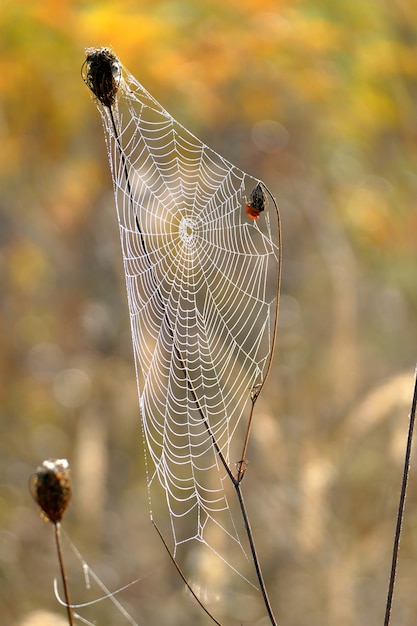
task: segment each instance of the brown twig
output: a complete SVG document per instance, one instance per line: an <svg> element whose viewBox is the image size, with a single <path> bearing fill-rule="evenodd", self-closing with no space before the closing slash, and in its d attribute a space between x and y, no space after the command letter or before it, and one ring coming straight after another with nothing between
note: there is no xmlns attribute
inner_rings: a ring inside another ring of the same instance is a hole
<svg viewBox="0 0 417 626"><path fill-rule="evenodd" d="M410 463L413 435L416 415L417 403L417 372L416 370L413 396L409 420L409 424L406 447L405 457L399 503L397 514L397 519L392 554L392 558L389 582L384 622L384 626L389 626L392 606L397 567L400 541L405 504L407 486L408 482Z"/></svg>
<svg viewBox="0 0 417 626"><path fill-rule="evenodd" d="M61 543L61 529L60 522L55 522L55 537L62 580L64 591L65 602L66 606L69 625L72 626L74 625L72 608L71 606L70 599L68 582L64 563L62 550Z"/></svg>
<svg viewBox="0 0 417 626"><path fill-rule="evenodd" d="M211 618L213 622L219 626L223 626L214 617L208 610L196 594L188 582L179 565L166 542L162 534L154 520L152 518L152 523L160 538L168 554L178 573L188 589L192 595L199 605L207 615Z"/></svg>

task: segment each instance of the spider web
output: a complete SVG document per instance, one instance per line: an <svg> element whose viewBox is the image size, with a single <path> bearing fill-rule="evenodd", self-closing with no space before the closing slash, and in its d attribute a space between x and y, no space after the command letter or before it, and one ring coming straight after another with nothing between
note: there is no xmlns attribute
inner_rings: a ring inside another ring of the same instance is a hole
<svg viewBox="0 0 417 626"><path fill-rule="evenodd" d="M130 316L152 517L170 538L174 558L195 539L237 571L231 557L224 557L225 547L245 553L242 531L235 522L230 499L235 463L241 461L242 447L252 403L263 384L271 362L275 333L279 268L278 216L275 207L262 213L259 221L250 220L245 211L245 202L258 181L236 167L195 137L180 124L123 68L117 100L111 110L97 103L103 119L115 193Z"/></svg>

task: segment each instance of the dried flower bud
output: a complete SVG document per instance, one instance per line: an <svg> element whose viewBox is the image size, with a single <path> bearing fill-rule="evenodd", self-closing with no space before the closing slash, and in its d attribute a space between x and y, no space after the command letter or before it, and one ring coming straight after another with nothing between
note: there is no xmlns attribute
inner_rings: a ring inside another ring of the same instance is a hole
<svg viewBox="0 0 417 626"><path fill-rule="evenodd" d="M33 498L41 508L46 519L54 523L60 522L70 502L72 491L71 478L69 464L66 459L50 459L44 461L31 478L30 489Z"/></svg>
<svg viewBox="0 0 417 626"><path fill-rule="evenodd" d="M246 203L245 208L247 214L250 218L254 220L258 220L260 215L265 209L267 205L267 199L264 190L259 182L252 191L248 200Z"/></svg>
<svg viewBox="0 0 417 626"><path fill-rule="evenodd" d="M119 60L109 48L86 48L87 57L82 67L82 73L83 79L86 84L98 99L100 103L107 107L111 107L114 103L121 79L121 64Z"/></svg>

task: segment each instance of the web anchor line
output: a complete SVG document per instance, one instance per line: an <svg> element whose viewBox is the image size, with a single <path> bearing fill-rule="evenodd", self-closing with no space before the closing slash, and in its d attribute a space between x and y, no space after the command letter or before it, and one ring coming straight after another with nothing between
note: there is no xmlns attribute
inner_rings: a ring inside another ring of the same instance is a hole
<svg viewBox="0 0 417 626"><path fill-rule="evenodd" d="M254 412L255 403L265 383L271 368L273 351L275 346L279 299L281 260L281 243L279 211L273 196L263 183L258 182L246 204L247 215L254 220L258 220L261 213L265 210L267 201L265 191L273 201L278 227L278 253L265 235L260 244L266 259L274 257L277 268L275 307L271 317L273 321L270 329L269 354L261 361L263 372L261 382L253 385L250 392L251 407L240 460L236 465L237 471L234 475L213 431L209 418L201 402L193 380L189 374L187 360L178 344L172 323L155 273L139 218L125 153L115 119L114 112L118 94L134 96L122 77L122 67L117 57L108 49L87 49L87 57L83 66L83 78L107 113L111 125L107 129L114 137L126 186L126 192L131 214L134 220L144 258L147 266L148 280L162 313L162 321L167 329L168 337L188 392L211 442L213 448L235 490L258 581L266 609L272 626L277 625L267 593L241 488L246 466L246 455ZM152 518L153 524L172 560L179 574L197 601L215 623L219 624L204 606L192 589L158 527ZM204 173L205 177L204 182L210 188L217 173L216 166L209 160L209 170ZM253 302L261 304L265 297L254 292L247 304L248 310L255 311ZM192 237L187 228L195 221L191 219L184 221L185 231L184 240L192 244ZM246 225L241 228L243 246L247 247L249 256L252 242L246 243ZM166 113L152 97L146 93L147 98L151 101L153 111ZM159 152L154 147L154 154L149 148L149 154L156 162L156 174L158 174ZM187 137L194 137L179 125L187 134L181 149L186 152L191 144ZM169 186L174 185L172 174L168 167L164 165ZM192 169L194 159L188 156L186 162ZM190 193L185 180L184 185L185 198ZM120 186L120 181L115 178L116 172L112 169L116 186ZM148 159L146 159L147 175L151 172ZM149 142L155 141L155 135L149 134ZM233 184L226 181L230 188ZM252 269L253 277L256 269Z"/></svg>

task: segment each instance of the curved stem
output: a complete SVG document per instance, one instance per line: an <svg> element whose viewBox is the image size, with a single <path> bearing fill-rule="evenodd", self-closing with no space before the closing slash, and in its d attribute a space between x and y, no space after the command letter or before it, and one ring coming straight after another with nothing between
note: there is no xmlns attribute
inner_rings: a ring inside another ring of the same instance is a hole
<svg viewBox="0 0 417 626"><path fill-rule="evenodd" d="M246 455L252 424L255 404L263 388L271 370L273 357L276 343L279 306L281 281L282 255L281 221L280 214L276 201L268 187L262 183L263 186L272 200L276 212L277 222L278 252L279 256L278 261L278 267L276 289L275 314L272 339L269 358L263 379L260 385L254 387L251 391L251 400L252 404L250 413L240 460L237 466L237 475L236 480L239 484L244 476L246 465Z"/></svg>

